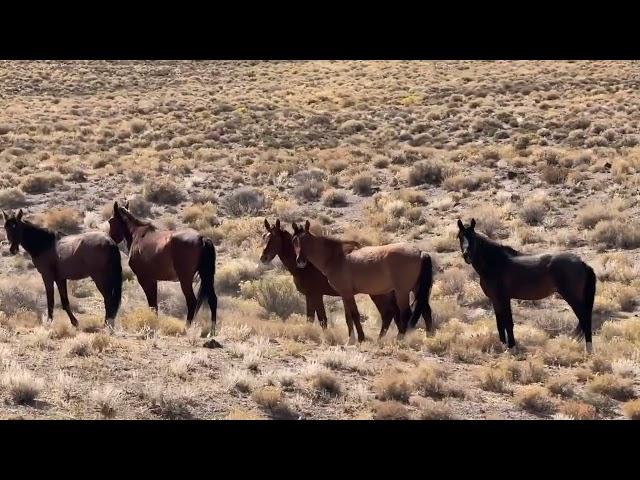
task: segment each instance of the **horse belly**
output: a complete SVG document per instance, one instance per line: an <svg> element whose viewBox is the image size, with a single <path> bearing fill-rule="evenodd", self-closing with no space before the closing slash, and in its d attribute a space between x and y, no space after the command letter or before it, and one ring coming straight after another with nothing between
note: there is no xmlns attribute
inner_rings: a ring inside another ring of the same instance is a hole
<svg viewBox="0 0 640 480"><path fill-rule="evenodd" d="M541 276L538 278L530 278L522 279L522 281L510 281L508 290L510 298L525 300L540 300L548 297L553 294L556 290L551 278L546 276Z"/></svg>
<svg viewBox="0 0 640 480"><path fill-rule="evenodd" d="M350 270L350 278L354 295L358 293L373 295L381 295L389 293L394 290L394 286L391 280L391 277L381 266L354 264Z"/></svg>

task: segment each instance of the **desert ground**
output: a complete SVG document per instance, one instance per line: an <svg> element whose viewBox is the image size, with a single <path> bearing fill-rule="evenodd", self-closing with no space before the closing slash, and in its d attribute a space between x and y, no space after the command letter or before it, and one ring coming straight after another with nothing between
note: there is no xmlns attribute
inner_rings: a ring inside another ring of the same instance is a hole
<svg viewBox="0 0 640 480"><path fill-rule="evenodd" d="M13 257L4 243L0 255L0 419L640 419L640 99L638 62L341 61L5 62L0 63L0 208L8 212L23 208L26 219L68 234L104 228L115 200L130 200L132 213L169 229L192 227L215 240L217 255L216 288L219 298L217 339L223 348L206 349L199 330L210 314L204 307L192 328L185 329L185 303L178 283L160 283L160 317L151 312L121 247L124 272L123 301L113 335L104 329L102 299L91 280L70 282L71 302L81 326L73 329L57 298L53 325L41 325L47 307L41 278L24 250ZM269 265L260 264L265 217L291 230L291 222L309 219L315 231L372 245L408 241L432 253L435 275L431 301L436 329L427 335L422 324L400 341L394 325L382 341L377 340L380 318L368 296L357 296L368 340L359 345L346 345L347 331L340 298L324 297L331 324L326 331L306 321L304 301L278 258ZM508 353L498 340L493 311L472 267L464 263L456 236L458 217L467 224L473 216L481 233L526 253L573 251L594 268L598 279L594 310L594 355L585 355L584 341L570 337L578 321L568 305L556 295L541 301L511 301L519 349Z"/></svg>

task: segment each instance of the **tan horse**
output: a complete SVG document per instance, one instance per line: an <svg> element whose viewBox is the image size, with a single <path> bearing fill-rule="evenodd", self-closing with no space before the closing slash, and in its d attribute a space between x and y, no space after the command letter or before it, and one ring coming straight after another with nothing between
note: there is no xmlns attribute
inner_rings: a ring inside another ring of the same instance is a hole
<svg viewBox="0 0 640 480"><path fill-rule="evenodd" d="M215 336L217 297L214 290L215 260L216 256L213 242L190 228L178 231L160 230L149 222L138 219L126 209L114 202L113 216L109 220L109 234L116 243L125 241L129 250L129 264L145 293L149 306L157 312L157 281L179 281L187 304L187 324L191 325L193 319L200 308L203 300L207 297L211 312L211 328ZM192 282L197 271L201 280L200 290L197 297L194 295Z"/></svg>
<svg viewBox="0 0 640 480"><path fill-rule="evenodd" d="M23 220L23 212L21 209L17 215L9 215L3 211L4 225L10 245L10 254L17 254L20 246L31 256L34 265L41 275L45 286L47 301L47 319L50 323L53 319L54 295L54 282L57 284L63 309L65 310L72 324L77 327L78 322L71 310L67 290L67 280L78 280L91 277L104 298L105 312L105 324L112 329L121 301L122 274L120 252L115 242L102 232L89 232L77 235L61 236L52 231Z"/></svg>
<svg viewBox="0 0 640 480"><path fill-rule="evenodd" d="M293 223L297 267L304 268L308 260L325 275L329 283L341 296L345 305L349 334L353 340L353 323L358 333L358 339L361 343L365 338L359 319L359 314L354 296L358 294L379 295L386 295L394 292L398 308L401 314L403 328L399 330L399 336L404 333L408 325L415 326L421 314L429 330L432 325L431 310L429 304L429 297L432 284L432 263L429 255L415 247L405 243L359 248L358 242L347 242L312 234L309 230L310 222L306 221L304 231ZM410 291L415 293L416 305L412 314L410 304Z"/></svg>

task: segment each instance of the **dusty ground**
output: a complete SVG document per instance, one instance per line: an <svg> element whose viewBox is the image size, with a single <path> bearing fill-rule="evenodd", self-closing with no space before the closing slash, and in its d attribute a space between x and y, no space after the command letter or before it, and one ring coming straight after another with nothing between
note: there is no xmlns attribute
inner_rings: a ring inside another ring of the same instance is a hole
<svg viewBox="0 0 640 480"><path fill-rule="evenodd" d="M197 328L185 332L183 298L177 285L161 285L161 319L149 315L141 288L128 268L117 332L110 337L101 330L101 300L90 281L75 282L70 288L83 328L74 331L59 308L52 327L39 325L45 303L42 284L27 255L9 256L5 245L0 258L0 418L637 418L640 414L640 301L639 107L638 62L0 62L0 209L24 209L28 218L67 233L103 227L114 200L131 199L133 212L171 228L189 225L214 238L218 254L216 282L220 297L220 349L204 349ZM421 329L397 343L393 326L384 342L375 342L379 319L368 297L358 298L369 340L362 345L345 347L346 329L340 302L325 298L333 326L326 333L305 323L303 302L277 259L272 266L259 265L264 217L289 223L310 218L318 230L372 244L413 241L432 252L438 268L431 301L438 329L430 337ZM598 278L594 318L596 355L585 358L582 344L567 337L577 322L566 303L556 297L537 302L512 302L520 351L514 355L504 352L497 340L494 316L472 269L463 262L455 238L457 217L468 221L473 215L481 231L524 252L572 250L595 268Z"/></svg>

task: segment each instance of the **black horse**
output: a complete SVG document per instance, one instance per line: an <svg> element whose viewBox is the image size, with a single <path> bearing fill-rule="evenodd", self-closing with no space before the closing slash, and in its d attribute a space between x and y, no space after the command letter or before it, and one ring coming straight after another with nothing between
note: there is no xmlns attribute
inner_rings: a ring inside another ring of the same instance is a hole
<svg viewBox="0 0 640 480"><path fill-rule="evenodd" d="M465 227L458 218L459 239L463 257L467 264L471 264L479 275L481 288L493 304L500 340L511 349L516 344L513 332L513 323L510 299L539 300L547 297L557 292L570 306L580 321L575 333L585 337L587 352L592 353L592 312L596 288L596 279L593 269L574 254L565 252L534 255L523 254L508 246L501 245L475 232L476 219L472 219L469 227Z"/></svg>

